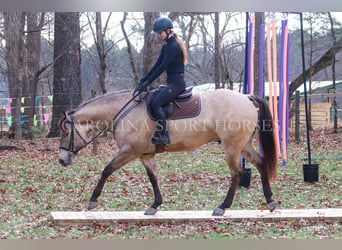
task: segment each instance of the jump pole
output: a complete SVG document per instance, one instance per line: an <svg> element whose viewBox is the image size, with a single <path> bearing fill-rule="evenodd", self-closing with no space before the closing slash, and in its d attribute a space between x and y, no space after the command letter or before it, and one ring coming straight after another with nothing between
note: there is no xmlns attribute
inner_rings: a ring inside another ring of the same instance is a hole
<svg viewBox="0 0 342 250"><path fill-rule="evenodd" d="M51 219L54 224L94 224L92 223L112 225L117 222L167 222L182 221L180 222L193 221L209 221L216 220L237 221L241 221L245 220L250 221L270 221L293 220L309 219L324 220L341 220L342 216L342 209L327 208L329 209L283 209L270 212L267 210L227 210L224 216L212 216L212 211L194 211L190 210L186 211L159 211L154 215L144 215L144 211L133 211L127 212L123 211L103 212L92 212L88 211L76 212L51 212Z"/></svg>

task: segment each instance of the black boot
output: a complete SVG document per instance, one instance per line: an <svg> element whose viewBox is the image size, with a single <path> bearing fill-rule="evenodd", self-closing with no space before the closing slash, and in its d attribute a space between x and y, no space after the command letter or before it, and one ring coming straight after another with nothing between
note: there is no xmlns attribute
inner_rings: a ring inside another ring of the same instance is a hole
<svg viewBox="0 0 342 250"><path fill-rule="evenodd" d="M170 144L170 141L168 133L167 128L166 116L162 108L158 108L160 109L157 109L158 113L157 116L161 118L157 121L157 129L151 141L154 144L163 144L167 146Z"/></svg>
<svg viewBox="0 0 342 250"><path fill-rule="evenodd" d="M170 145L170 141L169 137L168 132L167 130L162 130L164 131L159 132L161 131L156 131L155 135L152 138L151 142L154 144L165 144L163 145L168 146Z"/></svg>

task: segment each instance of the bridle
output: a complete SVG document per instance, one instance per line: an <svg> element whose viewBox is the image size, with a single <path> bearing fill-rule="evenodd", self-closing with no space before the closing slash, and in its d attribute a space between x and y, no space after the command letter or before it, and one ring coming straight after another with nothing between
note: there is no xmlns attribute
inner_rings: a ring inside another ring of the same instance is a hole
<svg viewBox="0 0 342 250"><path fill-rule="evenodd" d="M70 120L66 120L61 124L69 123L71 126L70 137L69 146L68 148L61 146L58 148L65 150L74 154L76 154L82 149L96 139L97 138L94 138L91 140L87 142L81 135L75 126L74 121L73 115L71 113L70 118ZM75 131L79 137L83 140L85 144L80 147L79 149L75 150L74 149L74 139Z"/></svg>
<svg viewBox="0 0 342 250"><path fill-rule="evenodd" d="M63 127L63 124L68 123L71 125L70 138L69 146L68 148L61 146L60 145L59 149L65 150L74 154L76 154L82 149L91 143L99 137L106 129L106 128L103 129L96 134L91 140L87 141L83 138L75 126L74 121L73 115L71 113L70 115L70 120L66 120L62 122L61 126ZM133 92L133 96L120 110L113 118L111 121L112 123L119 115L133 100L140 104L141 100L136 100L136 99L140 94L143 91L138 91L137 89ZM76 132L78 136L82 139L85 144L76 150L74 148L74 138L75 132ZM137 105L133 105L129 111L131 111ZM127 115L127 112L125 112L124 115Z"/></svg>

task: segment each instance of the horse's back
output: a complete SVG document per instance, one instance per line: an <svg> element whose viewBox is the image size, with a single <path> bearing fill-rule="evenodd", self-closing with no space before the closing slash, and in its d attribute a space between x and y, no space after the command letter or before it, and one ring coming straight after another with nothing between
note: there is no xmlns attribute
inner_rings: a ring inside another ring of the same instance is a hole
<svg viewBox="0 0 342 250"><path fill-rule="evenodd" d="M203 114L210 113L216 116L214 119L253 119L253 120L257 118L257 112L254 106L250 100L249 100L248 96L232 90L224 89L218 89L213 91L212 91L201 94L202 100L202 110Z"/></svg>

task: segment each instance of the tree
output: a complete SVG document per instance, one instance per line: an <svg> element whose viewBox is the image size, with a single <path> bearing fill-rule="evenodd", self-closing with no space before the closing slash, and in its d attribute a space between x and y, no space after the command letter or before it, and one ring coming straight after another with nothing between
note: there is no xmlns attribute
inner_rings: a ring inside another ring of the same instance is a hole
<svg viewBox="0 0 342 250"><path fill-rule="evenodd" d="M214 75L215 89L219 89L220 87L220 39L219 20L219 12L215 12L214 25L215 35L214 44L215 42L214 55Z"/></svg>
<svg viewBox="0 0 342 250"><path fill-rule="evenodd" d="M106 38L106 34L108 30L109 26L109 22L111 18L112 13L110 12L103 27L102 22L102 12L95 12L95 18L89 13L87 13L88 23L92 33L98 56L99 62L99 66L97 72L99 81L99 85L101 94L108 93L105 85L106 75L106 71L107 67L106 60L108 53L112 50L115 45L115 42L108 43ZM92 23L95 23L95 29L93 28Z"/></svg>
<svg viewBox="0 0 342 250"><path fill-rule="evenodd" d="M6 48L5 55L5 59L7 67L7 75L9 90L9 95L13 100L11 104L11 115L13 118L13 122L10 130L15 133L15 139L22 139L22 133L20 115L21 100L24 83L26 79L25 80L24 54L24 30L26 14L25 12L4 12L4 20Z"/></svg>
<svg viewBox="0 0 342 250"><path fill-rule="evenodd" d="M144 27L144 36L143 57L143 62L142 75L144 76L152 67L156 61L159 55L159 53L162 43L158 40L156 36L150 34L153 29L153 26L155 19L159 17L159 12L144 12L144 18L145 22ZM153 84L155 87L155 85L159 85L162 81L161 82L161 77L158 77ZM162 76L165 79L164 73Z"/></svg>
<svg viewBox="0 0 342 250"><path fill-rule="evenodd" d="M314 75L323 69L331 65L333 60L333 56L337 54L338 52L342 51L342 38L338 39L340 40L337 40L335 45L334 45L330 48L313 64L311 68L307 69L306 68L305 74L306 78L308 78L309 74ZM291 83L289 87L289 96L292 96L298 87L299 88L303 83L303 74L301 74L295 78Z"/></svg>
<svg viewBox="0 0 342 250"><path fill-rule="evenodd" d="M27 55L26 59L27 69L27 80L23 90L23 96L27 97L24 104L26 108L24 113L27 118L25 123L23 125L26 131L25 136L26 139L32 139L32 130L34 114L36 113L36 104L37 88L40 74L44 72L49 65L42 68L40 68L41 41L41 31L44 25L45 13L27 13L27 30L26 43Z"/></svg>
<svg viewBox="0 0 342 250"><path fill-rule="evenodd" d="M80 51L80 33L79 12L55 12L54 39L54 57L55 61L54 66L53 95L53 106L51 128L48 137L55 137L59 136L57 125L63 111L75 108L82 102L82 91L80 75L80 66L81 62Z"/></svg>
<svg viewBox="0 0 342 250"><path fill-rule="evenodd" d="M255 43L254 49L255 47L254 58L254 74L255 78L254 85L254 94L258 96L259 96L260 91L260 59L259 61L260 55L260 48L259 50L260 44L260 30L261 26L264 22L264 12L255 12ZM262 83L264 83L264 79L261 79L262 81Z"/></svg>
<svg viewBox="0 0 342 250"><path fill-rule="evenodd" d="M127 51L130 59L130 63L132 70L133 74L133 78L136 85L139 83L139 76L136 65L134 62L133 52L132 51L132 46L129 39L125 29L125 24L127 16L127 12L125 12L123 18L124 19L120 22L121 24L121 28L125 39L127 44Z"/></svg>
<svg viewBox="0 0 342 250"><path fill-rule="evenodd" d="M337 108L336 97L335 95L332 99L332 105L334 117L333 118L334 122L334 126L333 133L337 133L338 123ZM333 92L336 93L336 52L334 52L332 58L332 74L333 88ZM334 21L332 17L330 12L328 12L329 22L330 20L330 25L331 35L333 39L333 46L335 49L336 43L336 37L334 27Z"/></svg>

